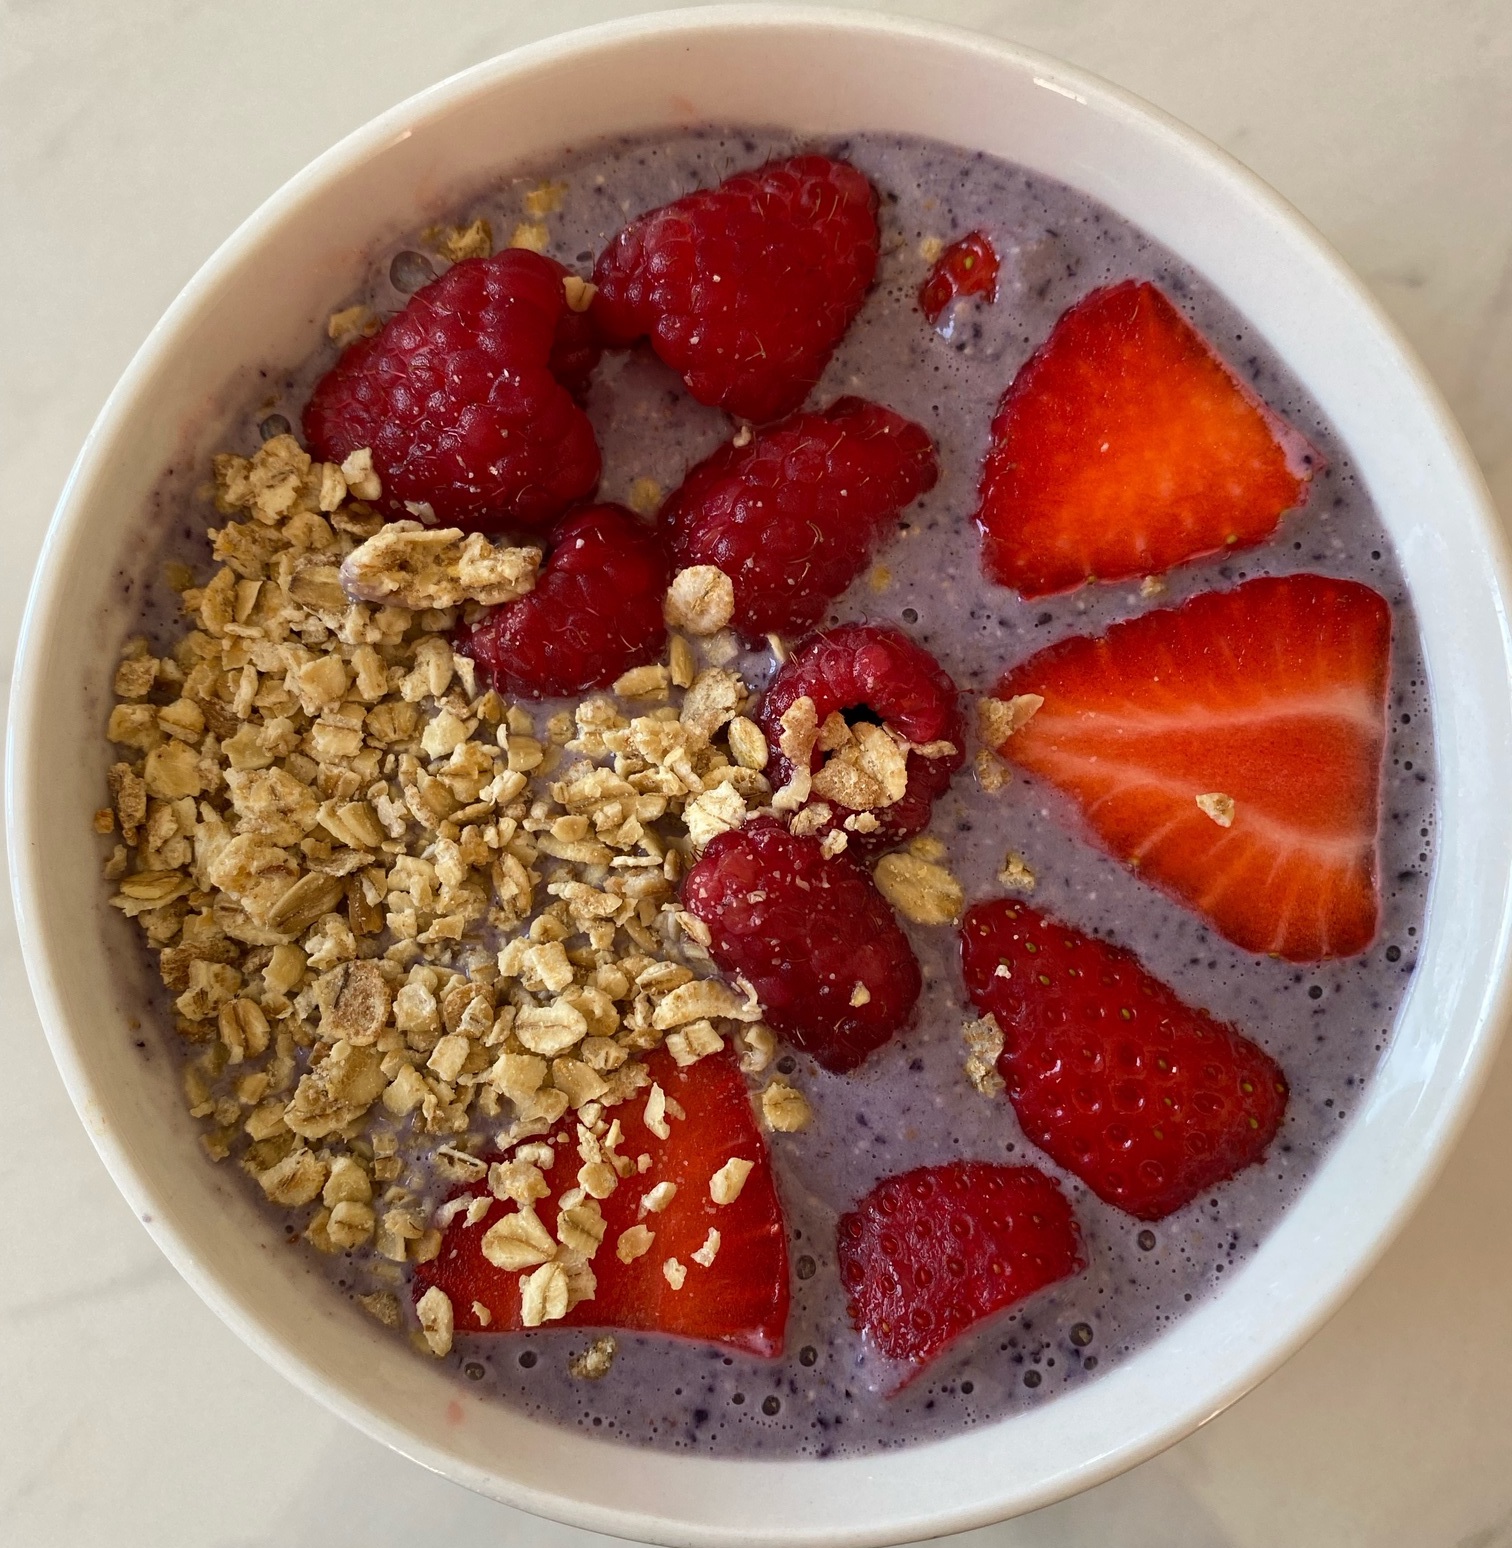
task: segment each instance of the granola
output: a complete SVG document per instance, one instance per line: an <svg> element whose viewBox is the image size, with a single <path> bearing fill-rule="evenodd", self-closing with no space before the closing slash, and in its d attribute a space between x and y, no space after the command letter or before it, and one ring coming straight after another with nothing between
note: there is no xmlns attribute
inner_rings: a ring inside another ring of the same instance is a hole
<svg viewBox="0 0 1512 1548"><path fill-rule="evenodd" d="M533 588L541 553L414 521L384 522L371 505L383 492L366 451L335 465L314 461L291 435L275 436L250 455L214 459L213 571L200 578L177 566L183 625L159 656L143 638L124 648L107 733L118 751L95 830L118 840L106 865L116 907L135 921L155 954L185 1051L184 1093L210 1157L243 1168L319 1252L368 1254L379 1279L435 1257L451 1219L482 1222L488 1196L447 1196L462 1181L512 1204L481 1240L487 1261L521 1276L524 1322L541 1326L595 1293L591 1263L605 1236L598 1204L621 1180L613 1107L643 1099L649 1127L665 1136L670 1104L645 1073L645 1054L664 1045L680 1066L734 1046L748 1072L764 1069L774 1049L755 996L711 976L707 927L678 908L675 885L704 843L770 803L765 739L744 713L751 694L725 653L674 635L667 663L640 669L539 725L537 713L478 685L472 661L453 653L447 636L467 608L509 600ZM562 1124L576 1128L583 1164L553 1221L533 1208L547 1191L528 1142ZM419 1343L439 1358L452 1350L454 1308L434 1286L414 1306ZM651 1225L624 1232L609 1248L628 1262L655 1241ZM392 1291L373 1291L362 1304L388 1326L406 1321ZM648 1179L642 1212L653 1222L675 1189ZM690 631L720 614L719 585L703 589ZM718 1185L732 1199L744 1180L733 1158ZM472 228L438 239L454 248L484 239ZM613 1344L581 1358L607 1370ZM712 1238L692 1259L705 1267L719 1248Z"/></svg>

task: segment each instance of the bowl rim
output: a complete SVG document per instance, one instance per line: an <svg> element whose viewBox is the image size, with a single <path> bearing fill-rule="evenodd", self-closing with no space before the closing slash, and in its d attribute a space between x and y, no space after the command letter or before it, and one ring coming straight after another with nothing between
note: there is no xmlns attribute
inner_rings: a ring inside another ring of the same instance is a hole
<svg viewBox="0 0 1512 1548"><path fill-rule="evenodd" d="M1335 1273L1282 1337L1176 1404L1163 1424L1031 1486L1005 1484L996 1503L952 1507L947 1501L887 1528L862 1520L849 1530L751 1532L606 1506L502 1480L372 1411L297 1354L199 1260L193 1240L174 1227L131 1153L101 1116L108 1108L63 1008L58 986L62 965L31 902L38 896L41 847L33 840L36 773L23 755L29 729L47 709L39 694L49 621L56 616L68 578L59 561L88 514L88 495L129 406L247 247L393 140L477 94L491 93L535 69L651 36L780 28L855 31L961 47L1034 75L1037 85L1158 131L1233 193L1288 229L1375 327L1447 448L1466 493L1466 508L1489 560L1505 655L1512 656L1512 571L1505 537L1472 454L1434 382L1389 317L1331 247L1287 201L1218 146L1130 92L1037 51L966 29L901 16L816 6L741 4L649 13L568 31L516 48L457 73L409 97L344 137L269 196L207 259L148 334L98 414L61 492L37 564L18 639L6 749L6 830L18 931L34 998L64 1084L109 1174L176 1269L238 1336L299 1388L363 1432L430 1469L514 1505L590 1530L676 1543L884 1543L963 1530L1044 1505L1107 1479L1165 1449L1245 1394L1290 1356L1326 1322L1372 1268L1437 1177L1478 1096L1512 1006L1512 901L1505 894L1490 974L1453 1088L1441 1102L1413 1182L1378 1213L1371 1237L1345 1268ZM779 1466L840 1466L791 1460Z"/></svg>

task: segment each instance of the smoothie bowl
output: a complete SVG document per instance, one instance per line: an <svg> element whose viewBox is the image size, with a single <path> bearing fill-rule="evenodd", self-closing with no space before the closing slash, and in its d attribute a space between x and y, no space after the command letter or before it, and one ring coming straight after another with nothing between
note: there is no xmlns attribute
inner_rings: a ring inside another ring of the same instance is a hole
<svg viewBox="0 0 1512 1548"><path fill-rule="evenodd" d="M53 525L27 618L11 725L9 827L32 985L79 1111L123 1192L196 1290L293 1381L403 1453L497 1499L603 1531L667 1542L884 1542L962 1529L1049 1502L1169 1445L1263 1377L1339 1304L1423 1191L1478 1086L1503 1011L1511 822L1499 780L1512 746L1503 550L1472 462L1428 383L1348 275L1274 195L1159 114L1045 60L939 28L828 13L722 9L594 29L486 64L399 107L304 172L225 245L154 332L93 430Z"/></svg>

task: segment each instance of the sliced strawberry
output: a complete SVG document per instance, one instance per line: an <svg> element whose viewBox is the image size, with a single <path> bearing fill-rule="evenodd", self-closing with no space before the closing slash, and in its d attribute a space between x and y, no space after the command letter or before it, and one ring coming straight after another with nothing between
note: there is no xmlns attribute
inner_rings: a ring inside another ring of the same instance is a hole
<svg viewBox="0 0 1512 1548"><path fill-rule="evenodd" d="M961 926L963 975L978 1012L994 1017L1005 1038L997 1066L1026 1136L1109 1203L1145 1221L1163 1218L1262 1157L1281 1123L1288 1095L1285 1076L1269 1055L1234 1029L1180 1000L1170 988L1149 974L1129 950L1089 937L1014 900L996 900L971 907Z"/></svg>
<svg viewBox="0 0 1512 1548"><path fill-rule="evenodd" d="M1322 458L1301 435L1272 412L1152 284L1129 281L1091 293L1063 315L1044 344L1020 371L999 404L981 480L977 519L984 535L983 566L990 578L1031 598L1066 590L1089 580L1112 581L1158 573L1208 554L1253 545L1270 538L1284 512L1303 503Z"/></svg>
<svg viewBox="0 0 1512 1548"><path fill-rule="evenodd" d="M1391 621L1386 600L1360 583L1305 574L1256 580L1117 624L1100 638L1072 637L1051 646L1006 674L995 691L1000 700L1036 694L1044 704L997 748L1002 756L1058 786L1080 807L1091 830L1109 851L1207 919L1222 935L1247 950L1301 962L1353 955L1368 946L1377 928L1379 790L1384 747Z"/></svg>
<svg viewBox="0 0 1512 1548"><path fill-rule="evenodd" d="M950 304L965 296L982 295L990 302L996 300L1000 260L989 239L980 232L973 231L946 249L934 264L919 293L919 305L927 320L934 324Z"/></svg>
<svg viewBox="0 0 1512 1548"><path fill-rule="evenodd" d="M914 1170L881 1180L839 1223L837 1237L839 1269L853 1322L887 1358L910 1366L905 1382L978 1322L1085 1268L1078 1227L1068 1202L1053 1178L1034 1168L962 1161Z"/></svg>
<svg viewBox="0 0 1512 1548"><path fill-rule="evenodd" d="M599 1205L607 1228L591 1261L595 1292L548 1326L598 1327L660 1333L736 1347L765 1357L781 1354L789 1304L789 1278L784 1222L765 1142L755 1122L744 1080L730 1055L713 1055L681 1070L663 1049L647 1057L650 1074L668 1100L669 1139L661 1139L645 1124L646 1094L609 1109L605 1117L618 1121L624 1137L614 1150L624 1158L651 1157L647 1171L631 1171ZM450 1220L438 1258L415 1268L415 1299L435 1284L448 1294L458 1331L521 1331L521 1272L499 1268L484 1255L484 1235L516 1209L516 1203L493 1199L480 1222L468 1226L465 1213ZM544 1174L549 1193L532 1205L549 1234L556 1234L559 1195L577 1187L579 1133L568 1119L552 1137L557 1160ZM754 1163L733 1201L719 1205L711 1195L711 1180L732 1158ZM649 1249L626 1263L615 1250L623 1233L639 1224L655 1233ZM658 1212L643 1211L642 1200L659 1183L676 1186L671 1202ZM711 1230L719 1234L712 1261L706 1265L694 1255L708 1250ZM665 1270L672 1259L685 1273L679 1289ZM477 1316L477 1303L490 1313L486 1322ZM488 1199L485 1184L470 1191Z"/></svg>

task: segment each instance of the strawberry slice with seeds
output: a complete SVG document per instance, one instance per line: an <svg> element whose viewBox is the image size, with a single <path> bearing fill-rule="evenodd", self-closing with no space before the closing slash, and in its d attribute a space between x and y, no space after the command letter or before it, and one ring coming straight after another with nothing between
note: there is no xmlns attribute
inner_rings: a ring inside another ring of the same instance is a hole
<svg viewBox="0 0 1512 1548"><path fill-rule="evenodd" d="M1187 1005L1127 950L1079 932L1014 900L995 900L970 908L961 927L963 975L978 1012L994 1017L1005 1039L997 1065L1026 1136L1107 1202L1142 1220L1159 1220L1262 1158L1283 1119L1288 1093L1284 1073L1262 1049L1204 1011Z"/></svg>
<svg viewBox="0 0 1512 1548"><path fill-rule="evenodd" d="M1071 637L1048 648L1004 675L995 697L1013 702L1004 723L1022 722L997 745L1000 755L1065 791L1103 847L1209 921L1223 936L1246 950L1300 962L1353 955L1370 944L1378 923L1378 830L1391 631L1389 606L1378 593L1357 582L1302 574L1257 580L1116 624L1101 638Z"/></svg>
<svg viewBox="0 0 1512 1548"><path fill-rule="evenodd" d="M964 1161L914 1170L882 1180L839 1223L837 1237L839 1269L852 1321L888 1359L906 1364L904 1383L976 1324L1086 1267L1078 1227L1068 1202L1056 1182L1037 1168Z"/></svg>
<svg viewBox="0 0 1512 1548"><path fill-rule="evenodd" d="M664 1049L646 1058L653 1086L604 1113L621 1131L612 1149L567 1118L550 1137L555 1160L529 1177L541 1141L531 1141L503 1158L534 1221L500 1225L525 1213L518 1198L496 1199L483 1182L466 1191L487 1205L472 1225L464 1209L447 1224L438 1257L415 1268L414 1299L436 1285L449 1296L457 1331L521 1332L525 1280L548 1263L561 1263L567 1278L582 1287L580 1263L586 1255L593 1293L542 1325L605 1328L658 1333L726 1345L766 1357L781 1354L789 1304L789 1278L784 1221L765 1142L755 1122L744 1079L729 1054L715 1054L681 1069ZM584 1196L578 1175L601 1156L597 1176L616 1175L612 1154L629 1161L607 1198ZM600 1230L594 1214L602 1216L601 1243L589 1257L581 1250ZM633 1164L643 1155L651 1159L643 1173Z"/></svg>
<svg viewBox="0 0 1512 1548"><path fill-rule="evenodd" d="M1273 534L1283 513L1302 504L1323 459L1304 437L1271 411L1154 285L1127 281L1093 292L1063 315L1044 344L1019 372L999 404L981 480L977 520L984 536L983 567L989 578L1030 598L1065 591L1089 580L1112 581L1155 574L1211 553L1262 543Z"/></svg>

